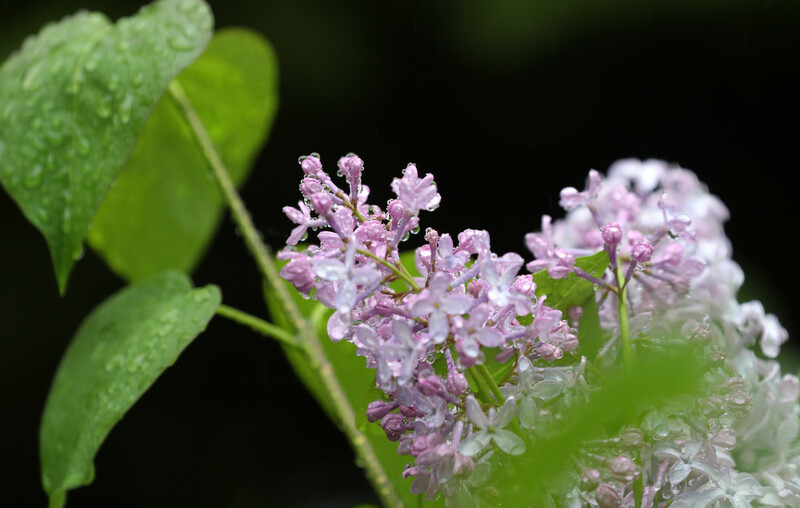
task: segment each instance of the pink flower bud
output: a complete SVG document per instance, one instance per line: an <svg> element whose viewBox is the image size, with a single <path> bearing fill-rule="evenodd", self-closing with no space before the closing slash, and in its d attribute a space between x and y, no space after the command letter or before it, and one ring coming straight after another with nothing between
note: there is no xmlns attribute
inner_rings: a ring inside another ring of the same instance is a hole
<svg viewBox="0 0 800 508"><path fill-rule="evenodd" d="M645 263L650 261L653 251L653 246L645 241L640 241L633 246L631 253L634 262L639 263Z"/></svg>
<svg viewBox="0 0 800 508"><path fill-rule="evenodd" d="M405 210L402 201L394 199L388 202L387 205L387 211L393 220L398 220L403 217L404 211Z"/></svg>
<svg viewBox="0 0 800 508"><path fill-rule="evenodd" d="M323 192L323 188L321 183L316 178L307 177L302 180L300 186L301 193L305 196L308 197L315 193L319 192Z"/></svg>
<svg viewBox="0 0 800 508"><path fill-rule="evenodd" d="M397 403L390 403L378 400L380 401L374 401L369 404L366 411L368 421L373 423L381 419L399 406Z"/></svg>
<svg viewBox="0 0 800 508"><path fill-rule="evenodd" d="M310 199L312 206L317 213L324 216L328 214L331 211L333 203L332 199L329 193L325 192L316 192L310 196Z"/></svg>
<svg viewBox="0 0 800 508"><path fill-rule="evenodd" d="M299 292L308 294L314 287L316 276L313 267L312 258L305 256L297 256L282 268L280 273L281 277L293 284Z"/></svg>
<svg viewBox="0 0 800 508"><path fill-rule="evenodd" d="M595 469L586 469L582 474L580 480L580 489L586 492L592 491L597 488L600 482L601 478L601 474L599 470Z"/></svg>
<svg viewBox="0 0 800 508"><path fill-rule="evenodd" d="M531 298L535 295L536 288L536 284L533 280L532 275L528 274L524 274L526 275L521 275L516 278L511 288L512 291L519 293Z"/></svg>
<svg viewBox="0 0 800 508"><path fill-rule="evenodd" d="M348 155L339 159L338 166L344 177L348 179L348 181L355 180L360 180L361 174L364 166L363 160L354 154L348 154Z"/></svg>
<svg viewBox="0 0 800 508"><path fill-rule="evenodd" d="M613 247L617 245L621 242L623 235L621 226L616 222L611 222L602 228L602 237L604 242L608 245Z"/></svg>
<svg viewBox="0 0 800 508"><path fill-rule="evenodd" d="M315 153L306 157L301 158L300 162L301 168L303 172L309 175L316 175L320 173L322 166L319 158Z"/></svg>
<svg viewBox="0 0 800 508"><path fill-rule="evenodd" d="M440 377L432 373L431 375L420 377L417 385L420 392L427 396L434 396L442 391L442 382Z"/></svg>
<svg viewBox="0 0 800 508"><path fill-rule="evenodd" d="M620 497L612 485L603 482L597 489L596 498L599 508L618 508L621 506L620 501Z"/></svg>
<svg viewBox="0 0 800 508"><path fill-rule="evenodd" d="M563 350L560 348L548 343L542 343L536 350L537 354L543 359L550 362L554 361L563 357Z"/></svg>
<svg viewBox="0 0 800 508"><path fill-rule="evenodd" d="M466 392L469 387L467 379L463 374L453 370L448 373L445 380L445 386L449 392L455 395L459 395Z"/></svg>
<svg viewBox="0 0 800 508"><path fill-rule="evenodd" d="M389 440L394 442L399 440L407 430L407 427L403 420L403 416L395 413L386 414L381 421L381 426L385 432Z"/></svg>

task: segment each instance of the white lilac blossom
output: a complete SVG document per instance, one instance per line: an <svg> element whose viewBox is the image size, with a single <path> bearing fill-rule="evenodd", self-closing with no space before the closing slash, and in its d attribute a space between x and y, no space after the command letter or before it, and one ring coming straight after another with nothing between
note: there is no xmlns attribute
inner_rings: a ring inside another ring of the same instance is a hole
<svg viewBox="0 0 800 508"><path fill-rule="evenodd" d="M524 241L535 258L524 266L535 275L517 274L526 261L516 253L494 254L488 231L466 229L455 236L429 229L413 257L417 275L400 261L400 244L419 228L421 212L438 209L442 200L431 173L421 177L412 163L390 185L396 196L383 209L368 203L370 189L362 183L363 161L352 153L338 160L338 170L348 183L339 188L324 169L317 154L299 160L305 176L300 186L304 201L283 211L296 224L279 259L287 261L280 274L300 291L334 310L327 325L332 339L352 342L376 374L376 384L385 396L369 404L366 414L409 459L402 477L413 477L412 493L443 497L452 506L489 504L498 491L486 482L514 466L540 442L559 435L563 414L592 401L606 380L600 371L635 366L637 353L651 351L662 355L683 344L691 344L704 360L699 393L675 396L644 408L616 434L584 440L571 453L571 468L547 488L545 506L657 507L674 506L800 506L800 422L797 402L800 384L795 376L781 373L775 358L789 334L759 302L736 302L744 274L731 258L731 246L722 229L729 211L690 171L661 161L627 159L613 164L606 176L592 169L584 192L570 186L561 191L560 203L568 212L562 220L543 215L540 232L527 234ZM538 287L587 281L593 289L579 301L565 305L563 296ZM607 267L594 270L584 260L607 254ZM311 231L316 232L306 249L294 247ZM585 343L584 324L601 344Z"/></svg>

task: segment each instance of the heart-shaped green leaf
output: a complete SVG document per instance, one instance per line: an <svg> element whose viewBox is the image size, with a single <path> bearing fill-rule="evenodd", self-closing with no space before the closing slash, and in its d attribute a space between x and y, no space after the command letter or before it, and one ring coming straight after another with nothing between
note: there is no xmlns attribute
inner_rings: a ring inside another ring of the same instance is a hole
<svg viewBox="0 0 800 508"><path fill-rule="evenodd" d="M123 289L98 306L85 320L77 332L59 366L45 406L40 436L42 479L45 490L51 497L51 505L63 504L67 490L90 483L93 477L93 457L112 428L153 383L164 370L175 362L182 351L206 326L220 304L220 291L214 286L192 289L190 281L183 275L175 272L167 272Z"/></svg>
<svg viewBox="0 0 800 508"><path fill-rule="evenodd" d="M201 0L161 0L145 7L136 16L120 19L115 25L100 13L80 13L43 29L37 36L29 38L18 52L0 68L0 181L28 219L42 232L49 246L60 290L64 292L71 269L82 250L82 242L96 209L131 150L150 112L170 81L200 54L210 38L213 22L209 7Z"/></svg>
<svg viewBox="0 0 800 508"><path fill-rule="evenodd" d="M165 94L149 118L133 152L97 211L88 234L88 242L118 274L133 281L169 269L189 272L201 258L219 223L223 210L223 202L216 183L207 177L207 165L183 115L169 95ZM227 29L217 33L204 53L176 78L206 127L234 183L242 183L252 167L252 163L268 132L277 107L277 65L275 56L267 41L258 34L242 29Z"/></svg>

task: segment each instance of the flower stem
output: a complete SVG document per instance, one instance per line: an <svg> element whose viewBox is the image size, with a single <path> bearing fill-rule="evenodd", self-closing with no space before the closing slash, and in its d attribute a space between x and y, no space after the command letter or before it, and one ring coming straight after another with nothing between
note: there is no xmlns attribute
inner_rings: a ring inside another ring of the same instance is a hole
<svg viewBox="0 0 800 508"><path fill-rule="evenodd" d="M404 281L414 292L419 293L421 289L418 285L402 266L399 268L387 260L383 259L368 251L361 249L356 250L360 254L365 255L373 259L380 264L390 269L396 276Z"/></svg>
<svg viewBox="0 0 800 508"><path fill-rule="evenodd" d="M628 307L626 287L626 282L620 269L615 271L618 286L616 291L619 322L620 328L620 336L622 348L624 369L627 373L635 365L636 361L635 355L631 345L630 333L628 315Z"/></svg>
<svg viewBox="0 0 800 508"><path fill-rule="evenodd" d="M338 417L340 428L347 436L354 450L365 466L367 475L385 506L396 508L402 508L403 504L377 457L376 453L364 434L360 432L355 423L355 414L342 388L315 332L290 295L286 285L280 276L269 249L263 242L252 221L237 191L202 122L189 99L178 82L173 80L168 87L168 92L183 114L210 167L231 210L233 218L243 235L246 246L253 256L265 281L273 288L291 321L296 328L297 341L303 349L312 367L327 390Z"/></svg>
<svg viewBox="0 0 800 508"><path fill-rule="evenodd" d="M257 317L242 311L226 305L220 304L216 311L217 315L224 317L246 326L263 335L274 339L286 346L293 348L302 348L300 344L293 336L283 329L275 325Z"/></svg>
<svg viewBox="0 0 800 508"><path fill-rule="evenodd" d="M474 366L474 367L478 373L483 379L485 383L491 392L497 400L499 404L505 403L505 398L487 368L484 364L479 364Z"/></svg>

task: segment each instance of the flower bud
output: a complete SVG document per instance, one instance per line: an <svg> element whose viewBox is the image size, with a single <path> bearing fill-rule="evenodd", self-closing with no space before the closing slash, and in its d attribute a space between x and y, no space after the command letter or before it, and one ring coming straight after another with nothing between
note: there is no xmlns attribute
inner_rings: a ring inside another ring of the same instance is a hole
<svg viewBox="0 0 800 508"><path fill-rule="evenodd" d="M417 416L422 416L423 414L418 411L412 406L400 405L400 413L404 416L408 418L413 418Z"/></svg>
<svg viewBox="0 0 800 508"><path fill-rule="evenodd" d="M576 305L569 308L567 312L568 317L573 323L573 325L582 317L583 311L582 307Z"/></svg>
<svg viewBox="0 0 800 508"><path fill-rule="evenodd" d="M715 418L724 414L725 407L723 399L715 395L713 395L700 400L699 404L701 411L706 417Z"/></svg>
<svg viewBox="0 0 800 508"><path fill-rule="evenodd" d="M580 482L579 487L582 491L587 492L591 491L597 488L600 482L601 478L601 474L599 470L595 469L588 469L583 471L580 478Z"/></svg>
<svg viewBox="0 0 800 508"><path fill-rule="evenodd" d="M445 380L445 385L448 391L454 395L459 395L466 392L469 386L466 377L461 373L454 370L448 373Z"/></svg>
<svg viewBox="0 0 800 508"><path fill-rule="evenodd" d="M401 415L394 413L386 414L381 421L381 426L385 432L389 440L394 442L399 440L407 430L407 427Z"/></svg>
<svg viewBox="0 0 800 508"><path fill-rule="evenodd" d="M511 290L517 293L519 293L531 298L535 295L536 287L536 283L534 282L531 274L527 274L523 275L517 276L512 285Z"/></svg>
<svg viewBox="0 0 800 508"><path fill-rule="evenodd" d="M620 445L623 449L632 450L640 448L644 442L643 432L639 429L635 427L625 429L621 434L619 440Z"/></svg>
<svg viewBox="0 0 800 508"><path fill-rule="evenodd" d="M361 174L364 166L363 160L354 154L348 154L348 155L339 159L338 166L343 175L348 181L355 180L360 180Z"/></svg>
<svg viewBox="0 0 800 508"><path fill-rule="evenodd" d="M422 394L429 397L433 396L441 392L442 388L442 382L440 377L434 374L418 378L417 387Z"/></svg>
<svg viewBox="0 0 800 508"><path fill-rule="evenodd" d="M366 412L368 421L373 423L379 420L398 407L398 403L390 403L378 400L369 403Z"/></svg>
<svg viewBox="0 0 800 508"><path fill-rule="evenodd" d="M563 357L563 351L559 348L551 344L547 343L541 343L536 350L537 354L543 359L550 362L554 361Z"/></svg>
<svg viewBox="0 0 800 508"><path fill-rule="evenodd" d="M316 179L310 177L306 177L301 181L300 188L301 192L304 196L308 197L315 193L324 191L322 184Z"/></svg>
<svg viewBox="0 0 800 508"><path fill-rule="evenodd" d="M736 445L736 439L734 430L728 428L724 428L716 434L710 437L709 440L713 445L720 447L727 450L732 450Z"/></svg>
<svg viewBox="0 0 800 508"><path fill-rule="evenodd" d="M636 466L627 456L619 456L610 460L608 464L608 469L612 478L618 481L626 483L632 481L636 476Z"/></svg>
<svg viewBox="0 0 800 508"><path fill-rule="evenodd" d="M752 403L750 395L746 390L743 389L727 395L726 399L729 411L738 416L743 416L747 414L752 407Z"/></svg>
<svg viewBox="0 0 800 508"><path fill-rule="evenodd" d="M604 483L597 488L596 497L599 508L618 508L621 506L620 501L620 497L612 485Z"/></svg>
<svg viewBox="0 0 800 508"><path fill-rule="evenodd" d="M439 234L434 228L429 228L426 230L426 234L425 238L427 243L431 245L431 248L435 250L439 240Z"/></svg>
<svg viewBox="0 0 800 508"><path fill-rule="evenodd" d="M602 228L602 232L601 232L603 240L607 246L611 247L615 247L621 242L623 235L621 227L617 222L611 222Z"/></svg>
<svg viewBox="0 0 800 508"><path fill-rule="evenodd" d="M294 285L300 293L308 294L314 288L316 277L315 273L313 269L312 258L305 256L298 256L293 259L281 269L280 276Z"/></svg>
<svg viewBox="0 0 800 508"><path fill-rule="evenodd" d="M332 208L333 204L332 198L329 193L325 192L316 192L310 196L310 200L313 208L318 214L324 216L329 214Z"/></svg>
<svg viewBox="0 0 800 508"><path fill-rule="evenodd" d="M642 241L635 244L631 251L631 255L635 263L645 263L650 261L653 251L653 246L646 241Z"/></svg>
<svg viewBox="0 0 800 508"><path fill-rule="evenodd" d="M320 159L314 154L301 158L300 162L301 168L303 172L309 175L316 175L320 173L322 167Z"/></svg>
<svg viewBox="0 0 800 508"><path fill-rule="evenodd" d="M727 354L723 351L719 350L714 350L708 353L708 358L710 363L712 367L723 367Z"/></svg>
<svg viewBox="0 0 800 508"><path fill-rule="evenodd" d="M399 220L403 216L404 212L404 207L402 201L396 199L388 202L387 206L387 210L390 216L395 220Z"/></svg>

